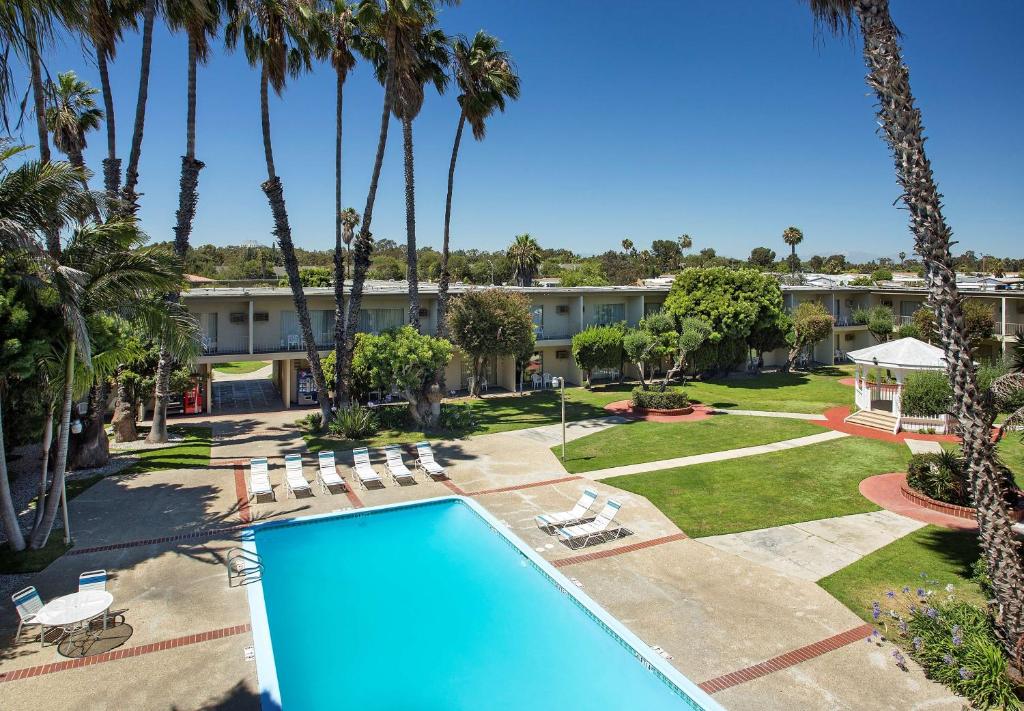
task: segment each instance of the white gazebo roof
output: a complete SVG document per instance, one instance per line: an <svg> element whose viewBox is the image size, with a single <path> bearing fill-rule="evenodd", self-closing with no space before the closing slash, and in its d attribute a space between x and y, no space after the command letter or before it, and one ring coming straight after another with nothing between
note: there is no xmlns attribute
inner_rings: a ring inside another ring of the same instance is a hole
<svg viewBox="0 0 1024 711"><path fill-rule="evenodd" d="M945 370L946 366L945 356L943 350L913 338L909 337L883 343L847 353L848 358L856 364L908 370Z"/></svg>

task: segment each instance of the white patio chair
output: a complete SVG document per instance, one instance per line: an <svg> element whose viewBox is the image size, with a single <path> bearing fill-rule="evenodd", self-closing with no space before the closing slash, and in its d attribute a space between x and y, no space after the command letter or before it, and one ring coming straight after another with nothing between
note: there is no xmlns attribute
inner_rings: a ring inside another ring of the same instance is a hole
<svg viewBox="0 0 1024 711"><path fill-rule="evenodd" d="M567 511L537 515L535 520L540 528L550 530L560 526L564 526L578 522L585 518L596 502L598 494L592 490L586 489L572 508Z"/></svg>
<svg viewBox="0 0 1024 711"><path fill-rule="evenodd" d="M530 377L531 381L531 385L533 389L537 389L537 388L542 386L543 382L541 377L538 373L533 373Z"/></svg>
<svg viewBox="0 0 1024 711"><path fill-rule="evenodd" d="M550 373L545 372L543 375L543 387L546 388L552 387L553 379Z"/></svg>
<svg viewBox="0 0 1024 711"><path fill-rule="evenodd" d="M40 639L42 643L46 628L36 620L36 614L43 608L44 604L34 586L29 586L11 595L19 616L19 622L15 640L20 637L23 628L37 625L40 629Z"/></svg>
<svg viewBox="0 0 1024 711"><path fill-rule="evenodd" d="M297 350L301 348L301 343L299 334L289 334L287 337L287 346L288 350Z"/></svg>
<svg viewBox="0 0 1024 711"><path fill-rule="evenodd" d="M79 577L79 592L90 590L105 590L108 576L106 570L101 569L99 570L89 571L81 573Z"/></svg>
<svg viewBox="0 0 1024 711"><path fill-rule="evenodd" d="M621 506L619 502L609 499L605 505L592 522L563 527L558 529L558 536L572 547L588 545L591 539L598 537L602 537L607 533L620 531L622 528L608 530Z"/></svg>
<svg viewBox="0 0 1024 711"><path fill-rule="evenodd" d="M321 487L322 492L326 494L331 494L330 486L339 486L347 489L347 485L343 478L338 474L335 459L335 455L333 451L319 452L318 461L317 480Z"/></svg>
<svg viewBox="0 0 1024 711"><path fill-rule="evenodd" d="M370 462L369 455L369 450L365 447L361 447L353 450L354 470L357 477L361 485L366 489L368 483L374 483L385 484L381 478L373 468Z"/></svg>
<svg viewBox="0 0 1024 711"><path fill-rule="evenodd" d="M266 457L257 457L249 460L250 473L248 481L248 495L257 501L259 496L269 495L272 499L276 499L269 477L268 462Z"/></svg>
<svg viewBox="0 0 1024 711"><path fill-rule="evenodd" d="M286 491L291 493L293 497L296 497L296 491L305 491L312 494L311 488L302 471L302 466L301 455L292 453L285 456L286 478L285 476Z"/></svg>
<svg viewBox="0 0 1024 711"><path fill-rule="evenodd" d="M418 456L416 463L418 468L424 471L429 477L447 477L446 469L436 462L430 444L426 441L422 441L415 444Z"/></svg>
<svg viewBox="0 0 1024 711"><path fill-rule="evenodd" d="M399 479L415 482L413 474L408 468L403 460L400 445L387 445L384 449L386 460L385 467L387 472L396 484L400 484Z"/></svg>

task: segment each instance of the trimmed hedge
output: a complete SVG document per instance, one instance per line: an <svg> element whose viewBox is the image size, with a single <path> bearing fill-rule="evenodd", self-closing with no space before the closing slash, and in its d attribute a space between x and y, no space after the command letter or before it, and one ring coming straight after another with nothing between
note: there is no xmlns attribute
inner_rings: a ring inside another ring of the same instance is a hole
<svg viewBox="0 0 1024 711"><path fill-rule="evenodd" d="M663 392L642 389L638 387L632 390L632 404L634 408L643 409L680 409L688 407L690 403L686 391L678 389L669 389Z"/></svg>

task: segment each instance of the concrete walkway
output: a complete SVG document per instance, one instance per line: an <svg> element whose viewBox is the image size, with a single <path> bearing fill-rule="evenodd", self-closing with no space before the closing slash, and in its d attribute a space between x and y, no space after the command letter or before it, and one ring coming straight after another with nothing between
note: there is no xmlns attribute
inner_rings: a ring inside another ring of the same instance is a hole
<svg viewBox="0 0 1024 711"><path fill-rule="evenodd" d="M611 416L574 421L566 423L565 432L566 442L572 441L608 429L613 426L630 422L629 418L621 416ZM548 447L562 443L562 424L558 424L548 425L505 432L496 434L510 435L525 438L543 444ZM475 438L489 437L494 435L479 435Z"/></svg>
<svg viewBox="0 0 1024 711"><path fill-rule="evenodd" d="M793 577L816 581L855 562L864 556L920 528L926 524L889 511L883 510L738 533L700 538L699 542Z"/></svg>
<svg viewBox="0 0 1024 711"><path fill-rule="evenodd" d="M908 447L913 454L921 454L930 453L941 454L943 450L941 446L938 442L922 440L908 439L907 438L906 443Z"/></svg>
<svg viewBox="0 0 1024 711"><path fill-rule="evenodd" d="M767 444L688 456L609 468L580 473L587 478L597 480L652 471L688 466L696 464L729 460L801 447L834 440L849 436L840 432L828 431L817 434Z"/></svg>
<svg viewBox="0 0 1024 711"><path fill-rule="evenodd" d="M726 414L745 416L766 417L803 420L826 422L825 416L821 414L812 414L774 411L742 410L740 409L713 409L712 412L717 415Z"/></svg>

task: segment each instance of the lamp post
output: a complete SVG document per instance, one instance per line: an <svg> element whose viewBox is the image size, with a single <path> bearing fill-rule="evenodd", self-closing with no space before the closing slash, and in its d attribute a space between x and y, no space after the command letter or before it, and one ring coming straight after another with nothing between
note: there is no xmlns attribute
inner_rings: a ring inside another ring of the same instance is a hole
<svg viewBox="0 0 1024 711"><path fill-rule="evenodd" d="M564 377L556 377L552 379L552 386L560 389L561 401L561 413L562 435L562 453L561 458L564 462L566 454L566 426L564 389L565 383Z"/></svg>

